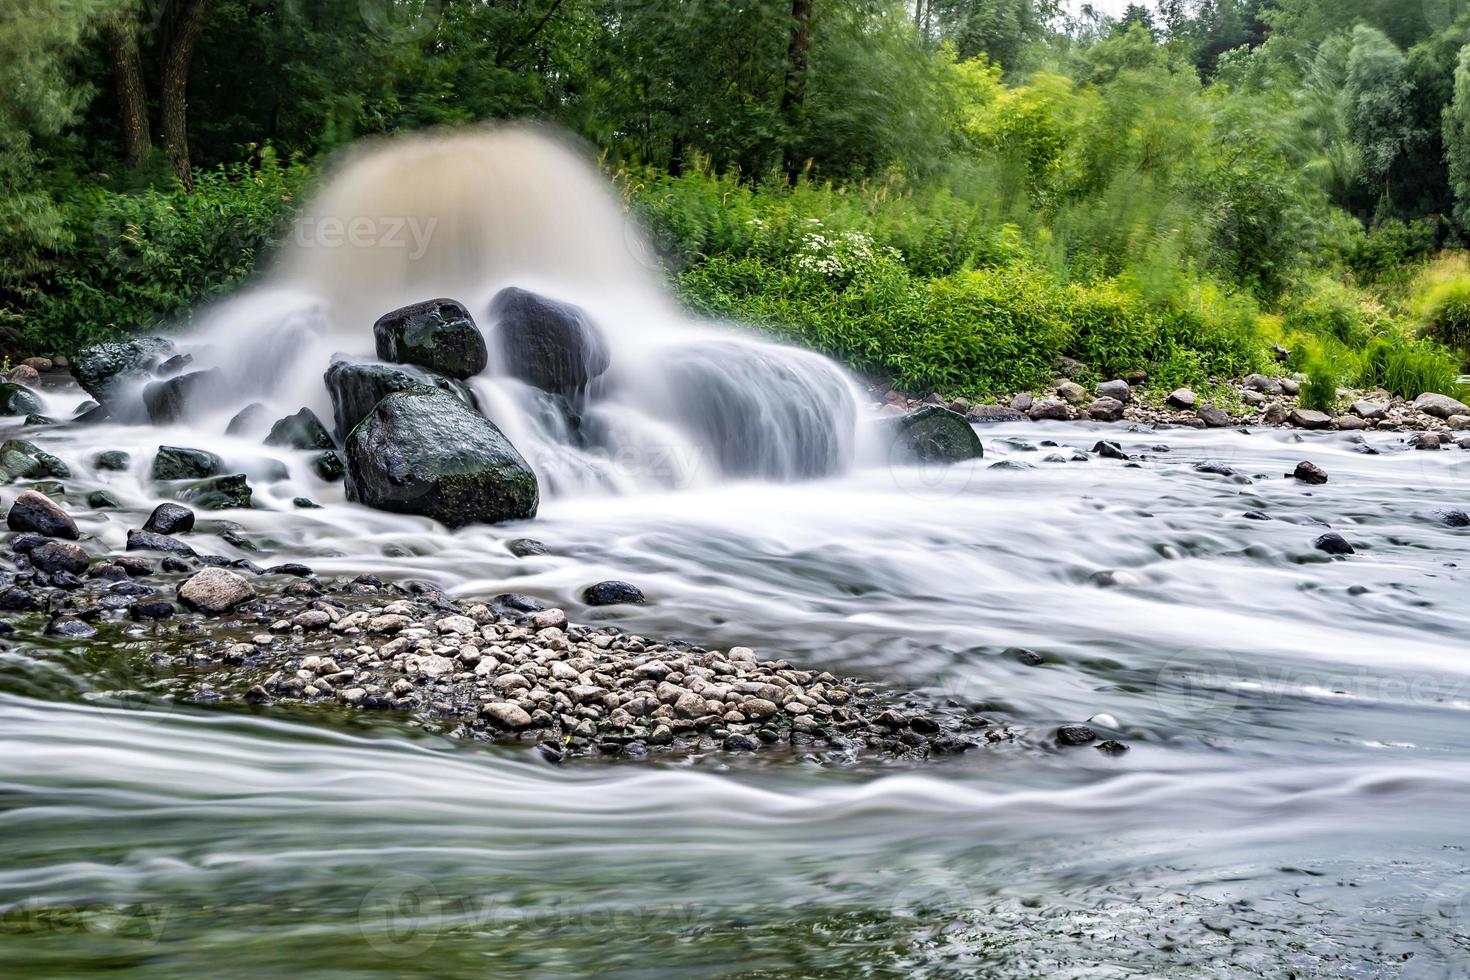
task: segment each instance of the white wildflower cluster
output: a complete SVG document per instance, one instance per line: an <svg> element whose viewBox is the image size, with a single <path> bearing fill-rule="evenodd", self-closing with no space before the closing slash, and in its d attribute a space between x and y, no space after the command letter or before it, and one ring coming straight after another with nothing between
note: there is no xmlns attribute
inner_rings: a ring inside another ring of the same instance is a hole
<svg viewBox="0 0 1470 980"><path fill-rule="evenodd" d="M850 281L872 270L883 261L902 261L902 255L892 247L878 247L870 234L863 232L844 232L832 237L820 232L811 232L803 236L801 249L796 259L797 267L803 271L814 272L833 280Z"/></svg>

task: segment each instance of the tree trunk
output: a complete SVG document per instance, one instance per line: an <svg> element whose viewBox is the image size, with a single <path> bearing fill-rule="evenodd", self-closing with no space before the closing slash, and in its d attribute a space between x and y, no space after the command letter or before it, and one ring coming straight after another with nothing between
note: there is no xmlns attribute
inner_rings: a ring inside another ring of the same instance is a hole
<svg viewBox="0 0 1470 980"><path fill-rule="evenodd" d="M186 189L192 190L193 184L187 137L187 87L192 57L206 20L211 0L172 0L161 71L160 118L164 143L175 173Z"/></svg>
<svg viewBox="0 0 1470 980"><path fill-rule="evenodd" d="M799 170L794 136L799 122L798 117L804 102L811 43L812 0L792 0L792 18L784 87L781 104L781 114L787 125L787 143L785 166L788 176L794 179Z"/></svg>
<svg viewBox="0 0 1470 980"><path fill-rule="evenodd" d="M151 135L146 100L146 90L139 48L137 19L127 10L122 10L109 19L103 27L112 60L115 84L126 162L136 170L145 163L151 147Z"/></svg>

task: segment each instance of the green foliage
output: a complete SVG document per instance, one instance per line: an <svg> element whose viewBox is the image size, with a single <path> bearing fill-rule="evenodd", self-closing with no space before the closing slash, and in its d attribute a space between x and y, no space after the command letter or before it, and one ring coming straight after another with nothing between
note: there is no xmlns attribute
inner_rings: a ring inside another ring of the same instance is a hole
<svg viewBox="0 0 1470 980"><path fill-rule="evenodd" d="M1363 352L1362 367L1356 382L1363 387L1378 387L1407 399L1412 399L1425 392L1435 392L1456 396L1463 391L1458 382L1457 359L1446 348L1429 341L1408 339L1391 334L1373 338Z"/></svg>
<svg viewBox="0 0 1470 980"><path fill-rule="evenodd" d="M66 212L68 230L77 244L50 277L40 285L25 327L39 349L69 352L86 343L124 333L152 330L186 319L194 305L237 284L251 274L288 214L306 173L299 164L284 166L266 149L255 162L198 173L193 194L178 188L128 193L95 190L69 203Z"/></svg>
<svg viewBox="0 0 1470 980"><path fill-rule="evenodd" d="M1440 281L1431 285L1420 301L1423 328L1429 337L1464 354L1470 353L1470 276L1462 275Z"/></svg>
<svg viewBox="0 0 1470 980"><path fill-rule="evenodd" d="M1307 364L1307 378L1301 389L1299 400L1302 407L1327 412L1334 412L1337 400L1337 389L1342 376L1339 368L1332 361L1325 359L1314 359Z"/></svg>

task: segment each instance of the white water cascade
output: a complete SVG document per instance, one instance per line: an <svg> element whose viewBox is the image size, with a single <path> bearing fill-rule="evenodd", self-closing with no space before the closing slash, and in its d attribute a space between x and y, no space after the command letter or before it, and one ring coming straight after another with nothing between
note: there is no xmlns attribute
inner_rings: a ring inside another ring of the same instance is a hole
<svg viewBox="0 0 1470 980"><path fill-rule="evenodd" d="M661 284L645 237L592 166L559 138L543 130L518 125L375 142L347 154L303 208L265 282L204 312L200 329L180 343L194 357L190 370L220 368L228 390L190 413L195 432L218 433L244 404L263 401L276 419L306 407L331 418L322 375L334 354L373 358L373 321L394 308L442 296L463 302L487 336L495 327L489 301L501 288L515 286L582 307L606 337L611 366L591 387L574 433L543 392L491 368L469 382L480 406L532 464L545 494L676 488L734 478L796 479L845 472L857 454L857 401L849 378L831 362L811 353L760 341L745 331L695 321L678 309Z"/></svg>

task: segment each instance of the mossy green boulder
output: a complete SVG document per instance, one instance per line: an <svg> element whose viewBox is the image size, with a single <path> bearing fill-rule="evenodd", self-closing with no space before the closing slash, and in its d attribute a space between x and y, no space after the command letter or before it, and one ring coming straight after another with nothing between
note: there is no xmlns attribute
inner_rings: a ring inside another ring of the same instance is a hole
<svg viewBox="0 0 1470 980"><path fill-rule="evenodd" d="M451 527L531 518L536 514L540 498L536 478L529 465L504 435L492 422L452 395L437 390L420 388L386 395L347 437L347 498L381 510L427 516Z"/></svg>
<svg viewBox="0 0 1470 980"><path fill-rule="evenodd" d="M892 454L895 461L952 463L983 457L983 449L980 439L971 425L962 415L938 406L927 406L887 422L892 440Z"/></svg>

